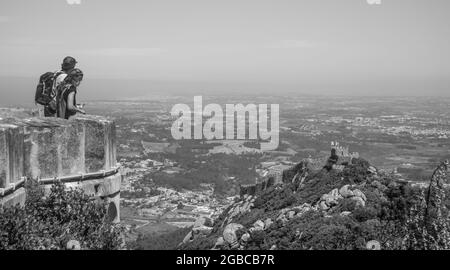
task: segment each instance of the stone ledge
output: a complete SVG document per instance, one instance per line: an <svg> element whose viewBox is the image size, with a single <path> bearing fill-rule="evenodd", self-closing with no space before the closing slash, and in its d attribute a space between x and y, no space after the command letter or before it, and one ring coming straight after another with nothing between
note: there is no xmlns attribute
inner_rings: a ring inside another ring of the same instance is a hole
<svg viewBox="0 0 450 270"><path fill-rule="evenodd" d="M10 207L18 204L22 206L26 205L25 204L26 195L26 191L25 188L20 188L13 193L2 198L0 198L0 208L5 207Z"/></svg>
<svg viewBox="0 0 450 270"><path fill-rule="evenodd" d="M69 120L53 118L23 117L28 115L23 111L0 109L0 188L5 187L24 176L32 179L59 177L69 175L90 173L110 169L116 166L116 130L114 121L106 117L84 115L75 117Z"/></svg>
<svg viewBox="0 0 450 270"><path fill-rule="evenodd" d="M114 120L100 116L82 115L74 117L69 120L54 118L45 118L37 117L33 112L22 109L0 109L0 189L9 187L15 184L23 177L31 179L56 178L94 173L111 170L117 166L116 157L116 129ZM102 179L69 184L84 189L88 194L99 193L98 196L105 197L108 202L114 202L115 212L119 211L121 177L119 173ZM0 205L6 205L13 204L17 201L22 204L25 200L25 190L21 188L13 193L0 199ZM119 220L116 216L113 220ZM101 189L93 192L97 188Z"/></svg>

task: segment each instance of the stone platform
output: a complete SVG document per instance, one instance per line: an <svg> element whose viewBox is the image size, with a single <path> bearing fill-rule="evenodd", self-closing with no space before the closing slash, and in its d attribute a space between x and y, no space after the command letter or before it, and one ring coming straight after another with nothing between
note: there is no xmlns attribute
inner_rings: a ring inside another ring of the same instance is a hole
<svg viewBox="0 0 450 270"><path fill-rule="evenodd" d="M108 201L112 220L119 222L119 209L121 176L117 169L116 156L116 128L113 120L105 117L84 115L74 117L69 120L54 118L38 118L31 112L19 109L0 109L0 206L6 206L19 203L23 204L25 200L25 192L23 185L24 179L40 179L48 185L53 180L63 179L67 186L82 188L86 193L103 198Z"/></svg>

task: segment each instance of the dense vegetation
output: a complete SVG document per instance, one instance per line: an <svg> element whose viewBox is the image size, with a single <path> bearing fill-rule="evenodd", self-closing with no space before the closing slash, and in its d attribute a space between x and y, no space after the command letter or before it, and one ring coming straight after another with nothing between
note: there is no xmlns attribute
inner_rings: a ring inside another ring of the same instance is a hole
<svg viewBox="0 0 450 270"><path fill-rule="evenodd" d="M190 227L186 228L181 228L170 233L166 234L160 234L140 235L134 244L129 248L140 250L175 250L179 247L177 246L183 241L184 237L189 233L189 231L193 228Z"/></svg>
<svg viewBox="0 0 450 270"><path fill-rule="evenodd" d="M122 228L109 222L105 203L101 200L95 200L78 189L66 190L63 184L56 184L52 186L49 194L45 196L43 190L36 182L30 181L27 185L27 196L25 207L18 206L8 207L0 210L0 249L25 250L48 249L120 249L122 244ZM74 244L68 246L69 242Z"/></svg>
<svg viewBox="0 0 450 270"><path fill-rule="evenodd" d="M348 165L343 171L327 170L316 171L309 175L304 186L296 191L294 184L285 184L281 186L274 186L264 191L257 198L251 211L240 215L232 221L242 225L246 228L241 234L248 230L256 221L270 219L275 222L265 230L250 232L251 238L243 244L245 249L256 249L266 250L276 247L276 249L317 249L321 250L336 249L366 249L366 245L370 240L375 240L381 244L382 249L446 249L450 248L449 189L443 189L442 202L436 206L438 214L431 220L426 220L426 188L421 187L395 181L392 175L386 174L369 174L368 169L370 164L362 159L357 159L352 165ZM319 201L321 196L335 189L348 184L352 185L364 193L367 199L364 206L356 204L354 200L346 199L340 199L337 205L326 211L318 209L308 211L299 217L288 220L277 220L281 210L306 203L314 205ZM211 249L223 232L223 222L227 214L226 210L223 215L217 220L211 234L204 237L200 237L182 247L184 249ZM343 211L351 214L342 215Z"/></svg>

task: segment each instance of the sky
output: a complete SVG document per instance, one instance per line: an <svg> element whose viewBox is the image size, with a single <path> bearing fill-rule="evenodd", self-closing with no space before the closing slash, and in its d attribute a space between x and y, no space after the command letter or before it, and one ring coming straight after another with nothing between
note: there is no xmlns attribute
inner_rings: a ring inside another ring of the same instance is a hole
<svg viewBox="0 0 450 270"><path fill-rule="evenodd" d="M449 95L450 55L450 0L214 0L1 0L0 8L0 104L10 98L10 92L31 93L41 73L58 69L63 58L68 55L75 57L85 75L83 85L89 98L99 98L107 91L109 98L126 96L127 91L114 87L115 82L123 86L138 87L147 92L159 90L222 91L295 91L308 94L389 95ZM381 4L368 4L377 1Z"/></svg>

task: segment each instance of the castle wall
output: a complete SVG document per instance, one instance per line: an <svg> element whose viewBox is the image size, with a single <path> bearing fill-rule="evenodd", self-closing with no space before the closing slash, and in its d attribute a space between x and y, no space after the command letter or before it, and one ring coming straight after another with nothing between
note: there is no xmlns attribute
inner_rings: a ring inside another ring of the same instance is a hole
<svg viewBox="0 0 450 270"><path fill-rule="evenodd" d="M19 203L23 204L25 200L25 191L23 187L23 178L30 179L41 179L43 185L49 186L53 178L64 179L66 186L82 188L86 193L102 198L112 203L110 207L116 214L112 220L119 221L119 210L121 177L116 167L116 134L114 121L103 117L95 116L78 116L68 120L53 118L24 117L24 112L17 113L0 109L0 207Z"/></svg>
<svg viewBox="0 0 450 270"><path fill-rule="evenodd" d="M351 152L350 153L348 145L347 147L340 146L339 142L333 142L332 140L331 145L331 149L336 151L336 154L339 158L339 163L341 163L346 162L351 163L352 159L355 158L359 158L359 153L357 152Z"/></svg>

